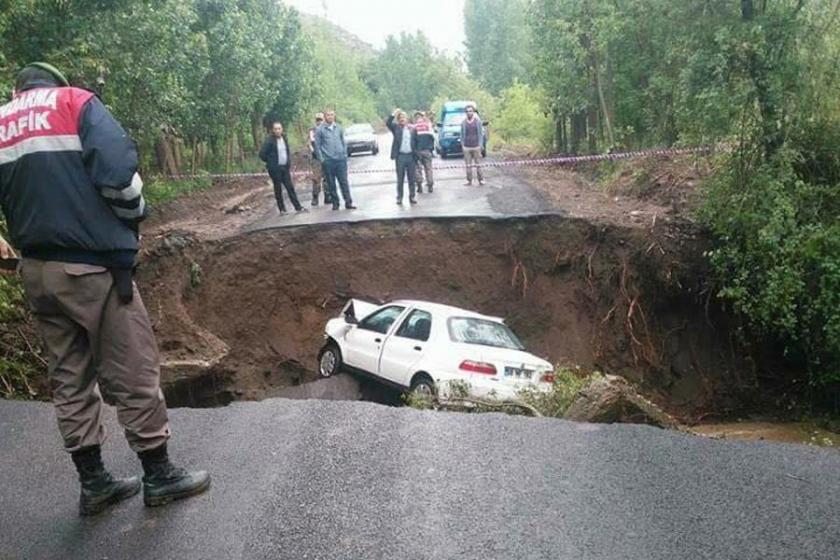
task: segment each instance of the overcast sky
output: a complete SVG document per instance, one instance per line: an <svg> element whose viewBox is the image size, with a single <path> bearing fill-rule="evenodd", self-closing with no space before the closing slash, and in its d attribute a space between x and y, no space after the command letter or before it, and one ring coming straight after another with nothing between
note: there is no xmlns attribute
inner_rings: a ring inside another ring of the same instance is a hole
<svg viewBox="0 0 840 560"><path fill-rule="evenodd" d="M284 0L288 4L295 7L300 11L326 17L330 20L378 48L383 47L387 36L391 34L398 35L401 31L412 32L422 30L434 46L451 54L462 54L464 50L463 12L464 0Z"/></svg>

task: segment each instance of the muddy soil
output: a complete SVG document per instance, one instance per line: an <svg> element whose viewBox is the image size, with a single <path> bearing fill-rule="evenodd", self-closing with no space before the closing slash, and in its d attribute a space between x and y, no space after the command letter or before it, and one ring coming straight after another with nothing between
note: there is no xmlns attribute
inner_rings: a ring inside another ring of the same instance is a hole
<svg viewBox="0 0 840 560"><path fill-rule="evenodd" d="M446 219L323 225L206 238L191 228L162 228L147 242L138 279L158 335L164 359L164 385L172 405L209 405L281 395L291 387L315 380L316 355L323 341L323 325L353 296L380 302L402 297L438 301L505 317L531 351L559 364L620 374L639 384L650 397L681 418L690 418L696 411L737 407L756 385L751 370L734 349L726 316L718 311L710 295L701 256L706 244L687 223L664 219L638 224L555 216L525 219L487 220ZM260 190L247 196L265 196Z"/></svg>

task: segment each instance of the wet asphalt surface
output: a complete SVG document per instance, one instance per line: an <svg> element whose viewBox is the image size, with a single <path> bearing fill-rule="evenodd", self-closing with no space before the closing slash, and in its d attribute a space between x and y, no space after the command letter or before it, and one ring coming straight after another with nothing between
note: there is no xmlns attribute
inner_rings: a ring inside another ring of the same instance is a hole
<svg viewBox="0 0 840 560"><path fill-rule="evenodd" d="M299 178L295 181L297 196L309 213L290 212L281 216L273 205L247 229L257 230L337 222L361 222L375 220L463 217L478 217L501 218L515 216L561 213L543 195L503 168L486 168L486 184L480 187L474 177L473 186L464 186L466 179L462 158L457 157L444 160L435 155L434 165L455 168L436 170L434 192L429 194L424 183L423 193L417 195L417 205L409 205L407 184L402 205L396 205L396 179L395 164L390 158L391 134L379 135L379 155L355 154L349 159L348 172L352 200L358 209L349 211L342 208L334 212L329 206L311 207L311 184L308 178ZM292 208L287 199L287 208ZM484 161L494 161L492 157Z"/></svg>
<svg viewBox="0 0 840 560"><path fill-rule="evenodd" d="M171 453L182 465L209 469L214 477L210 493L162 508L147 509L138 496L91 520L76 517L77 484L70 460L61 450L51 405L0 401L0 557L4 559L403 559L757 559L837 560L840 549L840 452L784 444L714 441L642 426L576 424L558 420L427 412L356 402L274 400L215 409L173 409ZM108 425L112 437L103 450L106 461L117 475L137 474L140 469L109 412Z"/></svg>

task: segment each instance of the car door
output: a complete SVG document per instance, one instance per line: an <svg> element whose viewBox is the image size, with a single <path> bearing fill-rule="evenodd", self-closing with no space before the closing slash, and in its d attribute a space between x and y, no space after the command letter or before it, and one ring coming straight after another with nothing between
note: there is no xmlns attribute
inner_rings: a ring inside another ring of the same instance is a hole
<svg viewBox="0 0 840 560"><path fill-rule="evenodd" d="M386 340L380 362L380 376L401 385L408 387L414 372L414 366L426 355L431 334L432 324L432 315L427 311L415 308L406 315L393 335Z"/></svg>
<svg viewBox="0 0 840 560"><path fill-rule="evenodd" d="M379 374L379 360L385 338L393 325L405 310L404 306L393 305L385 307L362 320L357 326L348 332L345 338L346 342L344 360L347 365L374 374Z"/></svg>

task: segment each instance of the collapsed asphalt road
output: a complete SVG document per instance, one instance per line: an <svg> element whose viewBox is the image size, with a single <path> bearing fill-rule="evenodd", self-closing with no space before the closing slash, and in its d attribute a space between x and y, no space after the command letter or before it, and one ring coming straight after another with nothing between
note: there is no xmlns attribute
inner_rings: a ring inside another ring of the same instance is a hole
<svg viewBox="0 0 840 560"><path fill-rule="evenodd" d="M836 559L840 544L840 455L836 451L778 444L713 441L640 426L575 424L557 420L426 412L347 402L271 400L213 409L171 411L176 435L171 445L175 457L186 466L208 468L215 478L210 493L160 509L146 509L138 497L95 519L76 518L77 485L69 458L61 452L50 405L0 401L0 473L0 558L5 560L86 558L179 559L515 558L578 559ZM110 440L104 456L116 474L138 473L139 465L121 439L113 415L109 415Z"/></svg>
<svg viewBox="0 0 840 560"><path fill-rule="evenodd" d="M497 168L484 169L487 180L485 186L478 186L477 179L472 186L464 186L465 176L463 159L442 159L436 156L433 163L437 166L452 166L456 168L436 170L434 193L427 193L425 184L416 205L409 204L407 184L404 205L396 205L396 176L393 162L389 157L392 137L389 133L379 135L380 152L376 155L365 154L355 155L348 159L351 193L358 210L333 212L328 206L310 207L311 187L308 178L296 179L296 191L303 205L311 210L307 213L291 212L281 216L273 204L267 205L265 212L246 229L257 230L325 223L379 220L454 217L501 217L563 213L543 195L514 175Z"/></svg>

